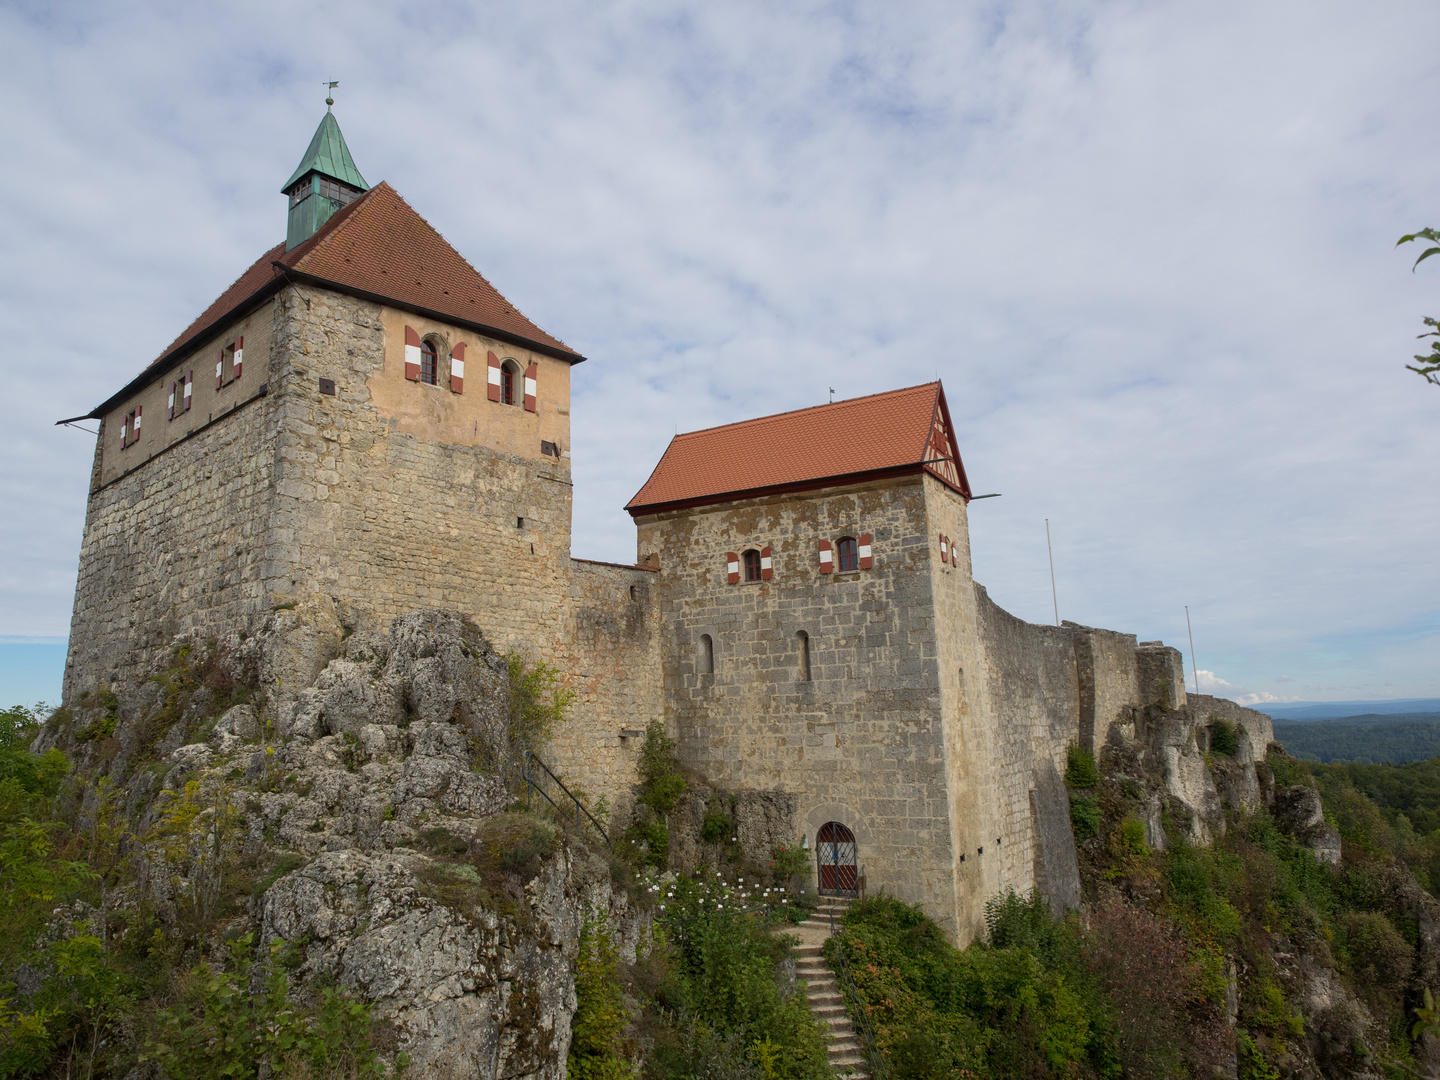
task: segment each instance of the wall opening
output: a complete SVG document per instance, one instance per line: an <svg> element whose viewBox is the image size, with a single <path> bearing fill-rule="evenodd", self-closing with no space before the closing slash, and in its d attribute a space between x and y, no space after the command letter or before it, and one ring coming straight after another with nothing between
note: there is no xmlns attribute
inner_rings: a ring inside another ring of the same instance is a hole
<svg viewBox="0 0 1440 1080"><path fill-rule="evenodd" d="M795 634L799 651L799 662L798 681L805 682L811 681L811 668L810 641L808 633L801 629Z"/></svg>
<svg viewBox="0 0 1440 1080"><path fill-rule="evenodd" d="M697 673L702 674L714 674L714 649L712 637L708 634L702 634L700 638L700 647L697 659Z"/></svg>

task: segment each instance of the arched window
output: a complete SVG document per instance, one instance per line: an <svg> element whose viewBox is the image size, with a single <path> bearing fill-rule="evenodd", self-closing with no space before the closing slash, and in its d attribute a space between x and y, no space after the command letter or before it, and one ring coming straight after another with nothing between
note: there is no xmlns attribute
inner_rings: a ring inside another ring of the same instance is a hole
<svg viewBox="0 0 1440 1080"><path fill-rule="evenodd" d="M837 569L841 572L859 570L857 541L850 537L843 537L836 543Z"/></svg>
<svg viewBox="0 0 1440 1080"><path fill-rule="evenodd" d="M697 670L699 674L714 674L714 649L712 636L702 633L700 640L700 647L697 659Z"/></svg>
<svg viewBox="0 0 1440 1080"><path fill-rule="evenodd" d="M501 365L501 403L514 406L517 402L517 395L516 390L520 375L519 365L513 360L508 358Z"/></svg>
<svg viewBox="0 0 1440 1080"><path fill-rule="evenodd" d="M795 634L799 648L799 666L798 681L805 682L811 681L810 639L807 631L801 630Z"/></svg>
<svg viewBox="0 0 1440 1080"><path fill-rule="evenodd" d="M438 363L437 350L434 342L429 339L424 339L421 344L421 381L431 385L438 385Z"/></svg>
<svg viewBox="0 0 1440 1080"><path fill-rule="evenodd" d="M750 549L743 552L744 580L748 582L761 580L761 558L758 550Z"/></svg>

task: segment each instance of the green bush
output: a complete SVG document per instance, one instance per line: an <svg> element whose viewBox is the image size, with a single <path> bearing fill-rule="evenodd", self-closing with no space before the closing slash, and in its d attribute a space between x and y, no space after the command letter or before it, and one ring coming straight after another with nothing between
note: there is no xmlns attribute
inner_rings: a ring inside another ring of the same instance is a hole
<svg viewBox="0 0 1440 1080"><path fill-rule="evenodd" d="M1121 823L1117 833L1117 840L1123 851L1132 855L1147 856L1151 853L1147 841L1147 828L1144 822L1132 815L1126 817Z"/></svg>
<svg viewBox="0 0 1440 1080"><path fill-rule="evenodd" d="M719 875L683 875L665 888L656 919L667 944L671 973L656 1004L674 1018L657 1037L650 1069L654 1074L673 1078L728 1075L750 1077L760 1074L773 1080L830 1080L831 1074L823 1035L812 1016L803 992L781 985L776 966L791 953L787 941L768 932L761 921L741 910L754 900L753 890L727 884Z"/></svg>
<svg viewBox="0 0 1440 1080"><path fill-rule="evenodd" d="M600 917L585 922L581 932L575 982L577 1007L572 1019L572 1038L567 1065L567 1075L575 1080L628 1080L636 1071L630 1060L634 1050L625 1042L624 1033L629 1020L618 970L618 957L603 912Z"/></svg>
<svg viewBox="0 0 1440 1080"><path fill-rule="evenodd" d="M561 685L561 677L558 670L544 661L539 661L527 669L525 658L515 651L506 656L509 680L510 700L510 736L517 750L539 751L552 739L556 728L568 720L568 713L576 698L575 692Z"/></svg>
<svg viewBox="0 0 1440 1080"><path fill-rule="evenodd" d="M1082 748L1077 743L1071 742L1067 750L1067 766L1065 776L1066 782L1072 786L1082 788L1092 788L1098 786L1100 778L1093 753Z"/></svg>
<svg viewBox="0 0 1440 1080"><path fill-rule="evenodd" d="M732 834L732 818L727 814L712 812L707 812L703 823L701 836L705 842L714 843L722 843L729 840Z"/></svg>
<svg viewBox="0 0 1440 1080"><path fill-rule="evenodd" d="M1077 841L1084 841L1099 835L1102 819L1102 812L1096 795L1074 791L1070 798L1072 827Z"/></svg>
<svg viewBox="0 0 1440 1080"><path fill-rule="evenodd" d="M628 827L624 837L636 850L635 861L637 865L650 867L657 870L663 870L668 866L669 834L666 822L648 807L642 806Z"/></svg>
<svg viewBox="0 0 1440 1080"><path fill-rule="evenodd" d="M288 975L279 960L285 946L280 940L272 944L270 971L264 982L264 994L251 994L253 935L247 934L231 943L226 970L218 972L203 964L190 971L178 1004L157 1014L140 1061L153 1061L167 1080L209 1080L220 1077L250 1080L263 1070L270 1075L286 1074L286 1070L308 1070L311 1074L356 1077L387 1075L372 1045L370 1008L329 986L322 990L317 1001L302 1005L291 1001Z"/></svg>
<svg viewBox="0 0 1440 1080"><path fill-rule="evenodd" d="M687 787L686 781L679 771L676 742L665 734L664 727L660 721L651 721L647 728L639 765L641 781L640 801L662 818L672 812Z"/></svg>
<svg viewBox="0 0 1440 1080"><path fill-rule="evenodd" d="M1232 758L1239 753L1239 741L1237 729L1233 723L1217 718L1211 723L1209 744L1211 752Z"/></svg>
<svg viewBox="0 0 1440 1080"><path fill-rule="evenodd" d="M986 938L960 951L950 946L937 926L916 909L888 897L869 898L850 908L843 934L826 945L827 955L844 950L861 1008L866 1011L897 1080L919 1077L1157 1077L1207 1075L1224 1060L1223 975L1216 977L1217 953L1193 960L1179 931L1167 921L1110 893L1095 903L1085 925L1077 918L1057 920L1037 893L1024 898L1011 892L986 904Z"/></svg>

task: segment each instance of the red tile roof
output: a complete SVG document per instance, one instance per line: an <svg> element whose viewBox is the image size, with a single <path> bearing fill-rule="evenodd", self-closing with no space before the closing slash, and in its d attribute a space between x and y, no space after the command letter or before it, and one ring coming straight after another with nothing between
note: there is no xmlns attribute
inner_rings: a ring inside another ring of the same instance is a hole
<svg viewBox="0 0 1440 1080"><path fill-rule="evenodd" d="M576 363L585 358L523 316L387 183L381 183L335 213L315 235L288 253L281 242L259 258L162 352L141 376L93 412L98 416L121 396L131 393L178 354L219 328L248 305L279 286L286 277L307 278L491 331L497 336Z"/></svg>
<svg viewBox="0 0 1440 1080"><path fill-rule="evenodd" d="M968 499L970 492L955 442L941 383L937 382L678 435L672 440L649 479L625 508L633 515L752 497L780 491L812 488L880 476L929 472Z"/></svg>

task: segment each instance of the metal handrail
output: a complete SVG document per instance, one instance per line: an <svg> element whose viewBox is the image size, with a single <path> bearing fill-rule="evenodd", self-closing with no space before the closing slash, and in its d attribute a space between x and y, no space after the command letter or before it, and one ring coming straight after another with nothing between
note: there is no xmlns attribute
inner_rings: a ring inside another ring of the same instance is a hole
<svg viewBox="0 0 1440 1080"><path fill-rule="evenodd" d="M888 1070L869 1021L864 1004L860 999L851 979L842 943L837 940L833 951L835 960L833 968L841 987L853 1025L860 1034L871 1069L871 1080L889 1080ZM833 910L830 914L831 938L840 937Z"/></svg>
<svg viewBox="0 0 1440 1080"><path fill-rule="evenodd" d="M565 821L565 812L561 805L557 803L531 773L530 765L532 761L559 787L575 806L575 827L580 829L582 812L591 823L608 846L613 849L613 844L605 828L549 767L533 751L525 750L522 756L522 776L526 785L526 806L529 807L529 794L531 790L537 791L556 809L563 825Z"/></svg>

